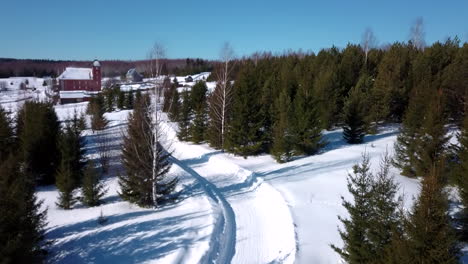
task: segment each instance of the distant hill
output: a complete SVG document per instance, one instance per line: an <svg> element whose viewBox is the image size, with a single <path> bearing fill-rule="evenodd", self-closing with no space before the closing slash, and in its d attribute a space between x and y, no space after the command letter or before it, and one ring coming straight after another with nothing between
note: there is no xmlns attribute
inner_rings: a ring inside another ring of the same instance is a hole
<svg viewBox="0 0 468 264"><path fill-rule="evenodd" d="M92 61L51 60L39 59L26 59L0 58L0 78L20 76L33 76L38 77L49 76L56 77L67 67L71 66L80 67L91 67ZM186 58L188 59L167 59L163 60L163 74L187 75L202 72L212 71L214 63L214 61ZM126 73L129 69L134 68L139 72L146 76L148 75L147 69L150 63L146 60L133 61L111 60L101 60L103 76L108 77L120 76Z"/></svg>

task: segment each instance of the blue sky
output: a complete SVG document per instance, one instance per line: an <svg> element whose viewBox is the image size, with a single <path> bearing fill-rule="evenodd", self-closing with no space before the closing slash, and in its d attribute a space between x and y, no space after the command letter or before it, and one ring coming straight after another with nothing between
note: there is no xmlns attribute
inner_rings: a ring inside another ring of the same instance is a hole
<svg viewBox="0 0 468 264"><path fill-rule="evenodd" d="M166 46L168 58L200 57L210 59L217 58L222 42L229 41L238 55L248 55L256 51L266 51L279 52L290 49L295 50L301 49L315 51L334 45L344 47L348 42L359 43L363 32L368 27L372 28L380 44L408 40L410 25L420 16L425 20L426 42L431 43L457 34L462 41L468 41L468 0L436 1L431 0L423 1L418 0L366 1L362 0L296 1L292 0L276 1L237 0L232 1L130 0L125 1L93 0L62 1L50 0L2 0L1 7L0 57L23 58L68 59L88 60L96 58L103 59L143 59L151 45L157 40Z"/></svg>

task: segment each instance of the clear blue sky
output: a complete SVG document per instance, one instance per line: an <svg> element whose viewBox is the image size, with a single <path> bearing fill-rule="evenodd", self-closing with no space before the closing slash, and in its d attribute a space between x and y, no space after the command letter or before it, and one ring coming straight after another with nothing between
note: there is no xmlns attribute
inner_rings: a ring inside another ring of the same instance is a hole
<svg viewBox="0 0 468 264"><path fill-rule="evenodd" d="M290 49L295 50L299 49L317 51L321 48L334 46L343 47L349 42L358 43L366 27L371 27L380 44L408 40L410 26L418 16L424 19L427 44L457 34L462 41L468 41L468 0L430 1L397 0L387 1L371 0L367 1L359 0L300 1L288 0L280 1L234 0L230 1L214 0L207 1L153 0L78 0L74 1L62 0L2 0L1 6L0 57L89 60L94 58L105 59L143 59L152 43L157 40L166 45L168 58L200 57L209 59L217 58L222 42L229 41L238 55L247 55L257 51L268 51L279 52Z"/></svg>

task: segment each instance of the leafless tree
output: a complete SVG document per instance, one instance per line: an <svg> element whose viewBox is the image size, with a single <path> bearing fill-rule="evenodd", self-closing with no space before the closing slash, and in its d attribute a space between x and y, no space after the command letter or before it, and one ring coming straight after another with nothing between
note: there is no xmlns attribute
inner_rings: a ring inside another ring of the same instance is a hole
<svg viewBox="0 0 468 264"><path fill-rule="evenodd" d="M159 168L158 163L157 165L158 159L156 153L160 153L160 141L162 140L161 125L161 114L159 110L158 111L159 106L162 88L162 81L160 77L161 76L162 62L165 58L166 54L166 50L164 46L159 42L155 42L149 52L148 51L149 68L153 84L154 84L153 107L153 116L152 135L154 139L152 146L153 154L152 170L153 186L152 190L153 194L153 202L155 209L158 205L157 200L157 179L158 173L157 168Z"/></svg>
<svg viewBox="0 0 468 264"><path fill-rule="evenodd" d="M221 149L224 150L224 146L226 130L226 123L228 112L232 99L233 90L232 85L230 81L230 75L233 68L232 62L234 58L234 52L230 44L227 42L223 44L220 53L220 62L215 72L216 76L217 84L215 89L210 99L210 105L209 103L212 118L215 125L217 125L220 134L221 144Z"/></svg>
<svg viewBox="0 0 468 264"><path fill-rule="evenodd" d="M366 29L362 36L361 46L364 51L365 55L365 64L367 64L368 54L371 49L376 47L377 43L377 40L371 28L366 28Z"/></svg>
<svg viewBox="0 0 468 264"><path fill-rule="evenodd" d="M414 22L410 30L410 39L412 44L416 49L420 50L424 50L426 44L425 41L425 37L424 22L422 17L418 17Z"/></svg>

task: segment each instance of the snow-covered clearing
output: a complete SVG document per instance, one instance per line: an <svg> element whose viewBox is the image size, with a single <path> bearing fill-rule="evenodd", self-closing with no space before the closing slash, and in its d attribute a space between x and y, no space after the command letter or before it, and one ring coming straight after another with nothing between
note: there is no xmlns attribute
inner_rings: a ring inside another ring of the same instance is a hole
<svg viewBox="0 0 468 264"><path fill-rule="evenodd" d="M178 141L176 137L176 124L164 122L164 129L171 144L170 149L173 153L173 165L170 174L181 178L178 188L180 196L177 202L164 205L158 210L140 208L119 199L117 175L123 172L119 158L122 131L125 127L128 110L105 114L110 121L107 131L111 137L113 156L110 173L104 179L109 190L105 197L106 204L93 208L87 208L79 204L72 210L59 210L54 203L58 194L55 187L39 188L38 195L48 209L48 223L47 238L54 240L49 261L59 263L71 263L82 262L105 263L109 262L124 263L132 262L175 263L340 263L340 257L330 248L329 244L342 245L337 229L340 225L337 215L347 216L341 204L341 196L351 199L346 187L346 177L352 166L359 161L364 150L370 155L373 168L378 169L380 156L388 149L391 155L398 127L388 126L378 135L366 137L366 144L351 146L342 141L342 130L326 131L325 136L329 144L319 155L300 158L286 164L278 164L267 154L246 159L217 151L204 144L200 145ZM411 206L412 198L419 190L419 180L399 176L397 171L393 171L405 197L405 206ZM84 111L87 103L55 106L60 120L67 120L75 110ZM96 136L90 131L86 131L87 153L89 157L94 157L96 150ZM106 224L98 225L97 220L101 210L108 220Z"/></svg>

